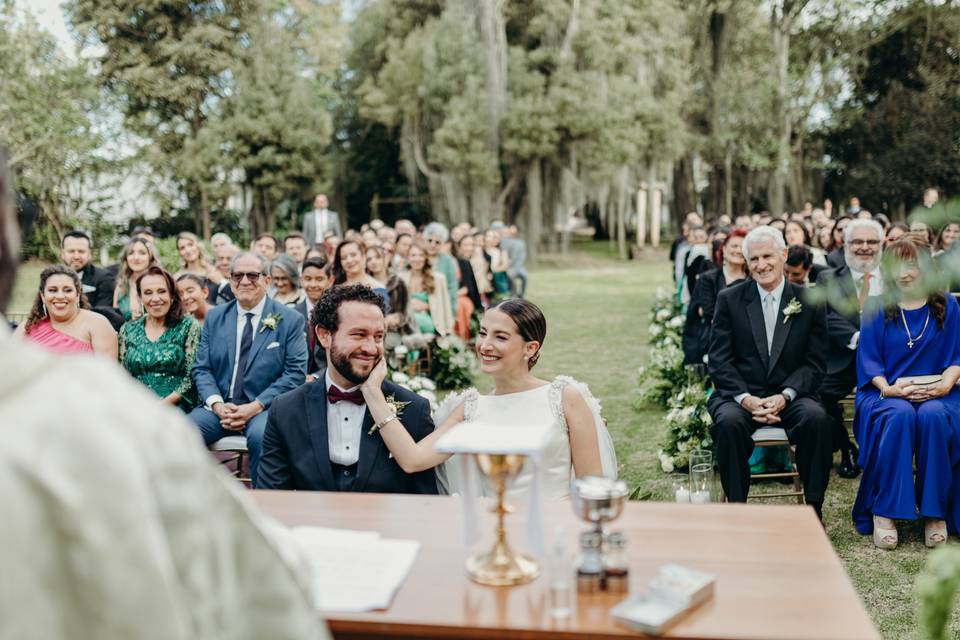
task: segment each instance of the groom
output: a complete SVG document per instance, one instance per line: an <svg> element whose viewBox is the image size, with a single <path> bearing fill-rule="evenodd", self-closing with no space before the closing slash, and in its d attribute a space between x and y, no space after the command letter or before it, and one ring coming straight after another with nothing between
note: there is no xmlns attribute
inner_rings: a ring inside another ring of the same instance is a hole
<svg viewBox="0 0 960 640"><path fill-rule="evenodd" d="M370 431L374 421L365 404L360 388L382 358L385 323L382 297L363 285L340 285L324 292L312 313L317 339L326 348L327 366L324 377L276 398L268 414L256 488L306 490L437 494L436 474L433 469L407 475L390 454L379 433ZM404 404L397 417L416 442L435 430L427 399L386 380L381 387L386 397Z"/></svg>
<svg viewBox="0 0 960 640"><path fill-rule="evenodd" d="M746 502L750 482L749 458L754 447L752 435L759 427L773 426L785 429L790 442L797 447L797 464L807 501L820 515L832 461L831 423L817 395L825 370L825 360L828 344L825 309L807 301L805 290L786 281L784 271L787 250L781 233L768 225L754 228L744 239L743 250L752 278L724 290L718 296L709 349L708 368L715 390L708 402L723 489L731 502Z"/></svg>

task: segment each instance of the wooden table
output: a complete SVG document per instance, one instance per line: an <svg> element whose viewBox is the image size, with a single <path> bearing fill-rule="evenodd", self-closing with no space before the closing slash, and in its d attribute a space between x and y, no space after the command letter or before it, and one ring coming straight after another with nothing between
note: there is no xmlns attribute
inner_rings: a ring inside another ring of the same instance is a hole
<svg viewBox="0 0 960 640"><path fill-rule="evenodd" d="M717 575L715 597L668 630L666 638L789 640L815 638L842 640L879 638L812 509L795 506L717 504L707 505L631 502L614 527L627 535L633 592L640 592L662 564L674 562ZM263 511L289 526L307 525L379 531L384 537L417 539L422 545L412 570L387 611L327 615L329 626L337 638L474 638L521 639L558 638L614 638L643 635L615 624L607 612L624 597L606 594L576 597L573 616L563 621L550 618L546 580L542 577L525 586L509 588L480 587L467 579L463 567L468 552L461 543L462 514L459 499L446 497L371 494L253 491L253 498ZM567 502L546 505L547 532L557 525L565 526L572 539L584 526L575 519ZM515 549L523 549L523 510L507 519Z"/></svg>

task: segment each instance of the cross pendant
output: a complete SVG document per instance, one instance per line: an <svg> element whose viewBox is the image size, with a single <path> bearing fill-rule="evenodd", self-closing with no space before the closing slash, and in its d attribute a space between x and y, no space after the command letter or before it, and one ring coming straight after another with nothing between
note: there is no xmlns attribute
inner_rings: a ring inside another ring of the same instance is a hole
<svg viewBox="0 0 960 640"><path fill-rule="evenodd" d="M908 343L908 347L912 349L913 345L914 347L914 342L911 340L909 340Z"/></svg>

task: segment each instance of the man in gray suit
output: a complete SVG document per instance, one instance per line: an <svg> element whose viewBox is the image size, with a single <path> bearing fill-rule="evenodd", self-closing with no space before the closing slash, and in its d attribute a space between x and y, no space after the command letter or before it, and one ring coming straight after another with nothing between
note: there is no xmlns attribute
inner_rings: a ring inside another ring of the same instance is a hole
<svg viewBox="0 0 960 640"><path fill-rule="evenodd" d="M528 276L525 264L527 256L527 249L525 241L518 236L518 228L514 225L506 226L501 223L494 223L491 228L496 228L502 236L501 247L507 254L509 265L507 271L511 286L511 291L523 299L527 286Z"/></svg>
<svg viewBox="0 0 960 640"><path fill-rule="evenodd" d="M316 196L314 202L314 210L306 214L303 224L303 235L309 246L323 243L325 233L331 231L342 238L342 233L339 214L328 209L328 200L326 195L322 193Z"/></svg>

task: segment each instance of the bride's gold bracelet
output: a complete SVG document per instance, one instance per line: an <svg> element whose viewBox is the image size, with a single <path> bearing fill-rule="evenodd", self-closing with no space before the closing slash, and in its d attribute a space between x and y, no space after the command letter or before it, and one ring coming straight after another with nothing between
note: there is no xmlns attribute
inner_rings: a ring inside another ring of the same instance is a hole
<svg viewBox="0 0 960 640"><path fill-rule="evenodd" d="M372 435L379 430L384 426L390 422L398 419L396 414L391 414L384 419L376 423L372 426L368 432L368 435Z"/></svg>

